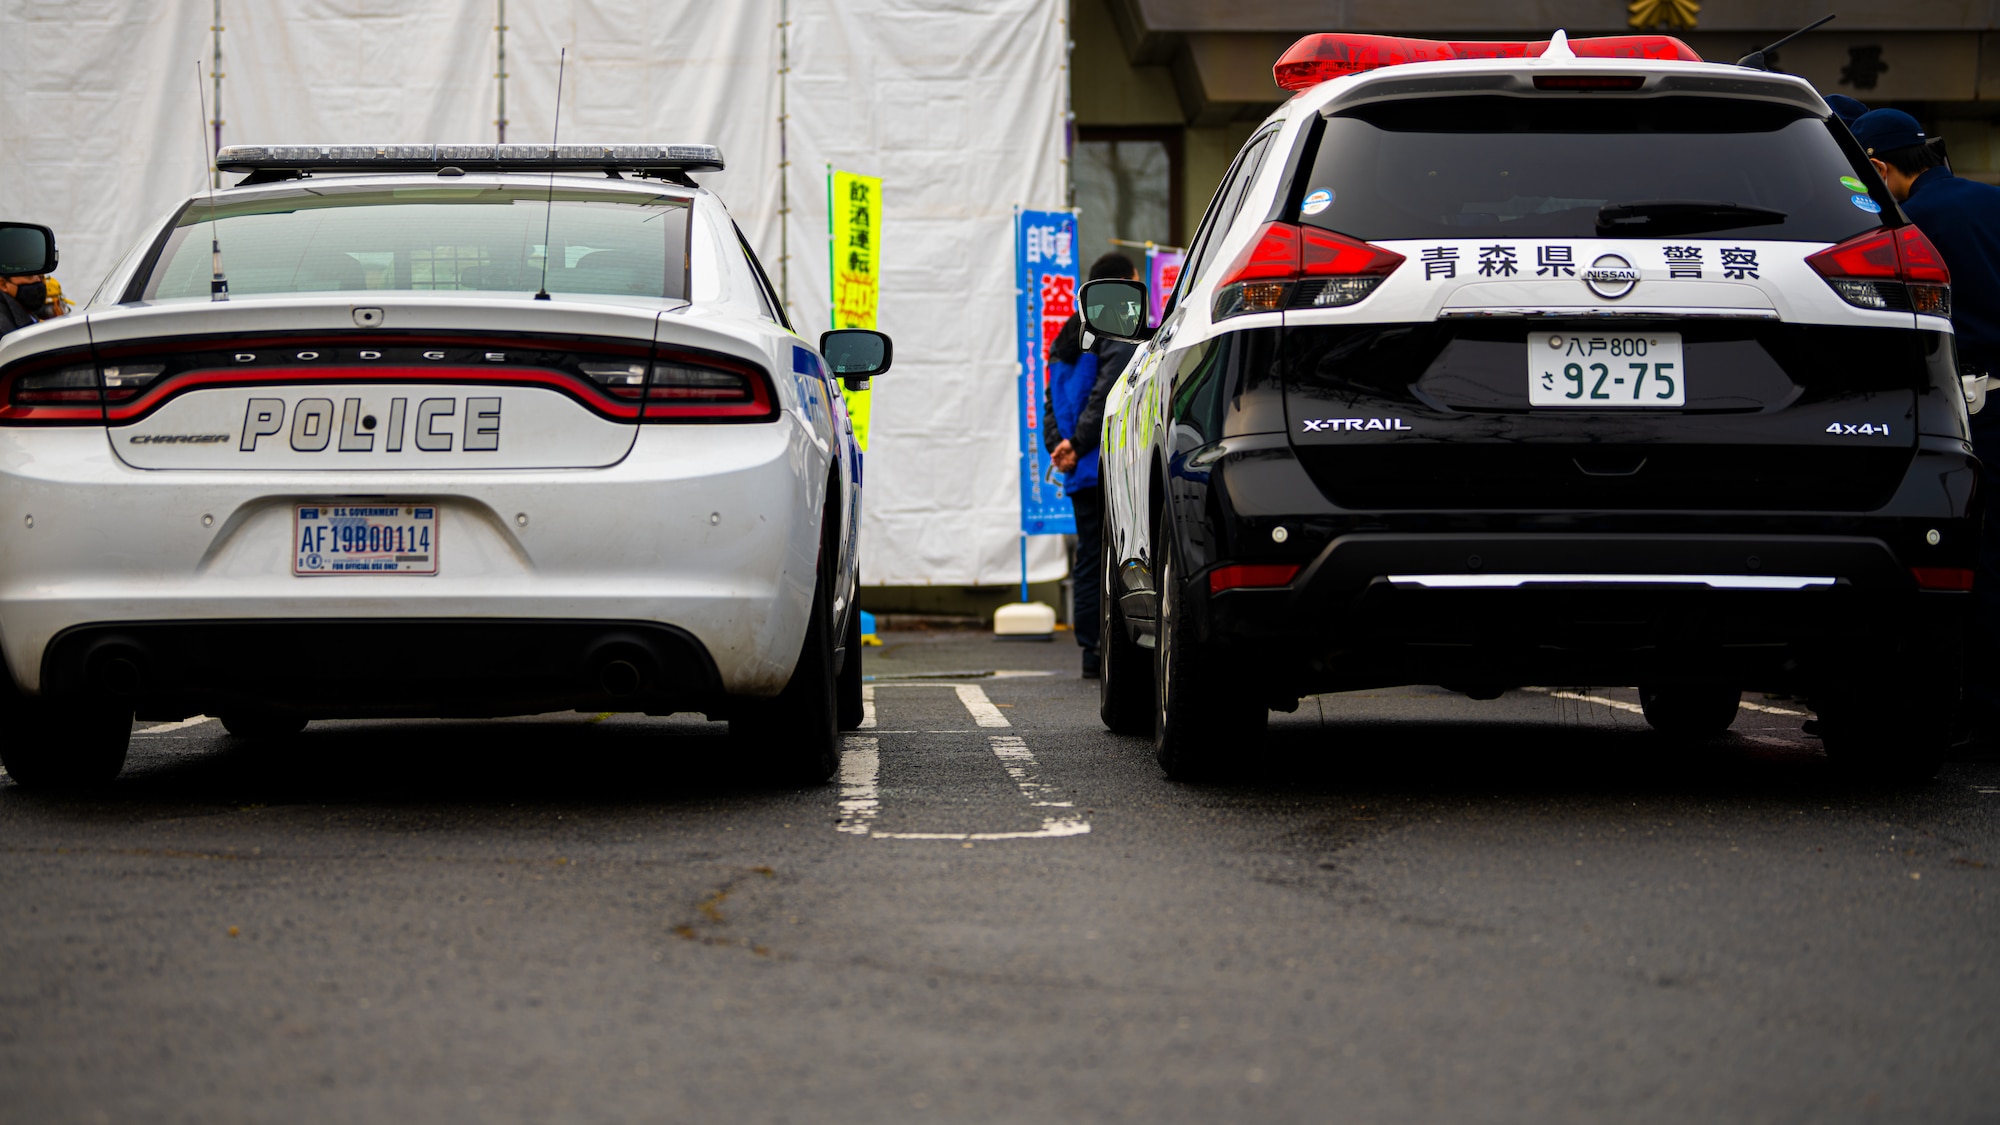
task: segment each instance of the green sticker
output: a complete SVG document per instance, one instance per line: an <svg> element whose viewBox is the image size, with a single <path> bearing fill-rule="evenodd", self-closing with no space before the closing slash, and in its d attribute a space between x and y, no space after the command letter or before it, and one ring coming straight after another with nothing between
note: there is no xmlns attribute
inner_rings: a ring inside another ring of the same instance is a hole
<svg viewBox="0 0 2000 1125"><path fill-rule="evenodd" d="M1842 176L1839 181L1842 186L1852 192L1865 192L1867 189L1865 184L1857 178L1852 176Z"/></svg>

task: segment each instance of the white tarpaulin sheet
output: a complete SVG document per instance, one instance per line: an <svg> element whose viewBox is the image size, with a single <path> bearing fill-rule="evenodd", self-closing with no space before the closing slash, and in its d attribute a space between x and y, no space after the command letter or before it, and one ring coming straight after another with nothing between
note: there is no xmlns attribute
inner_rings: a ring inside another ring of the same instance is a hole
<svg viewBox="0 0 2000 1125"><path fill-rule="evenodd" d="M779 0L510 0L507 6L508 141L545 139L553 126L558 50L569 48L561 111L563 139L578 142L707 141L721 145L730 170L699 179L725 199L774 279L787 275L793 324L809 338L828 326L826 165L884 178L879 327L896 339L896 370L876 381L864 503L863 576L870 585L1007 584L1019 579L1012 209L1063 204L1065 0L790 0L787 163L781 167ZM88 295L145 228L204 180L197 68L210 60L213 0L0 0L0 65L10 77L0 114L0 216L54 226L65 258L58 275L78 300ZM223 142L412 142L492 139L497 115L494 0L223 0ZM1045 581L1065 572L1058 539L1030 539L1029 577Z"/></svg>

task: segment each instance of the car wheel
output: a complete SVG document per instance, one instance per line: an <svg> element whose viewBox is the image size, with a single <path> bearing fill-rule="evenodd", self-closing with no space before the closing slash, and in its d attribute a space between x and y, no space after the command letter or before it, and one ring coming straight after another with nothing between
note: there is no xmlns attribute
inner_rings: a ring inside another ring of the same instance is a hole
<svg viewBox="0 0 2000 1125"><path fill-rule="evenodd" d="M221 714L218 719L229 734L238 738L275 740L292 737L302 732L309 723L306 718L271 712L255 711L229 711Z"/></svg>
<svg viewBox="0 0 2000 1125"><path fill-rule="evenodd" d="M1952 700L1930 699L1920 691L1898 692L1899 678L1887 676L1867 689L1853 688L1836 693L1815 708L1821 718L1819 729L1829 762L1838 772L1852 781L1893 784L1915 783L1934 778L1946 758L1950 742L1950 719L1954 712Z"/></svg>
<svg viewBox="0 0 2000 1125"><path fill-rule="evenodd" d="M1651 727L1662 734L1684 738L1706 738L1721 734L1732 725L1739 711L1741 691L1735 687L1709 684L1640 685L1639 694L1644 716Z"/></svg>
<svg viewBox="0 0 2000 1125"><path fill-rule="evenodd" d="M845 650L844 662L838 675L837 696L839 730L852 730L859 727L865 717L861 614L857 599L851 599L844 642ZM858 580L855 589L858 595Z"/></svg>
<svg viewBox="0 0 2000 1125"><path fill-rule="evenodd" d="M1183 781L1211 781L1226 778L1263 738L1268 713L1255 693L1241 690L1210 648L1198 640L1186 607L1171 530L1163 528L1157 539L1159 613L1155 668L1154 740L1157 761L1170 778Z"/></svg>
<svg viewBox="0 0 2000 1125"><path fill-rule="evenodd" d="M1154 674L1151 653L1130 638L1114 590L1114 553L1107 538L1105 547L1100 598L1100 717L1105 727L1117 735L1143 736L1153 732Z"/></svg>
<svg viewBox="0 0 2000 1125"><path fill-rule="evenodd" d="M106 786L118 775L125 762L131 732L132 712L126 709L97 707L57 714L38 706L8 716L5 728L0 730L0 763L18 785L33 790L53 792L79 791Z"/></svg>
<svg viewBox="0 0 2000 1125"><path fill-rule="evenodd" d="M823 580L816 588L807 633L790 681L776 699L744 700L745 712L730 719L730 732L758 757L772 781L781 785L811 786L825 783L838 769L836 678L832 668L830 613Z"/></svg>

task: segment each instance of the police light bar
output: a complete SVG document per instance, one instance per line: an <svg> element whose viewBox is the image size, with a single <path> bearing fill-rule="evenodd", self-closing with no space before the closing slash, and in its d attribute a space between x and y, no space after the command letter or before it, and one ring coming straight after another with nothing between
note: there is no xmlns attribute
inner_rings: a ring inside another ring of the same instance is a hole
<svg viewBox="0 0 2000 1125"><path fill-rule="evenodd" d="M1405 63L1476 59L1539 58L1550 48L1552 41L1445 41L1362 34L1331 33L1302 36L1277 62L1273 72L1278 86L1289 91L1305 90L1332 79ZM1579 58L1704 61L1691 47L1675 37L1660 35L1638 35L1567 39L1567 49Z"/></svg>
<svg viewBox="0 0 2000 1125"><path fill-rule="evenodd" d="M451 166L467 172L580 171L684 173L724 170L724 159L717 146L705 144L627 144L605 145L573 144L400 144L390 145L232 145L219 150L216 162L218 170L230 172L358 173L437 170Z"/></svg>

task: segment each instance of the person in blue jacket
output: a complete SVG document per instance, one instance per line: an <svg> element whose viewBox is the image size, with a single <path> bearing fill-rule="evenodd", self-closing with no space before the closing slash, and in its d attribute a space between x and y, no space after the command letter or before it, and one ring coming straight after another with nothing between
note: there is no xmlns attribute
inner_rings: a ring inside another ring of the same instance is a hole
<svg viewBox="0 0 2000 1125"><path fill-rule="evenodd" d="M1073 316L1061 328L1051 347L1041 435L1055 467L1067 475L1063 485L1075 511L1076 551L1071 566L1074 612L1073 631L1082 650L1082 677L1097 678L1101 667L1099 645L1102 551L1103 494L1098 475L1099 446L1106 398L1136 349L1129 343L1100 339L1085 349L1080 318ZM1090 267L1088 279L1137 279L1137 271L1130 258L1114 252L1100 257Z"/></svg>
<svg viewBox="0 0 2000 1125"><path fill-rule="evenodd" d="M1935 247L1951 273L1951 317L1960 367L2000 376L2000 188L1954 176L1935 138L1929 137L1915 118L1899 109L1877 109L1854 121L1852 131L1903 211ZM1968 653L1967 703L1972 734L1990 751L2000 744L2000 511L1989 511L1974 582L1977 605L1977 633ZM1989 510L2000 486L2000 410L1991 405L1972 418L1973 445L1981 460Z"/></svg>

